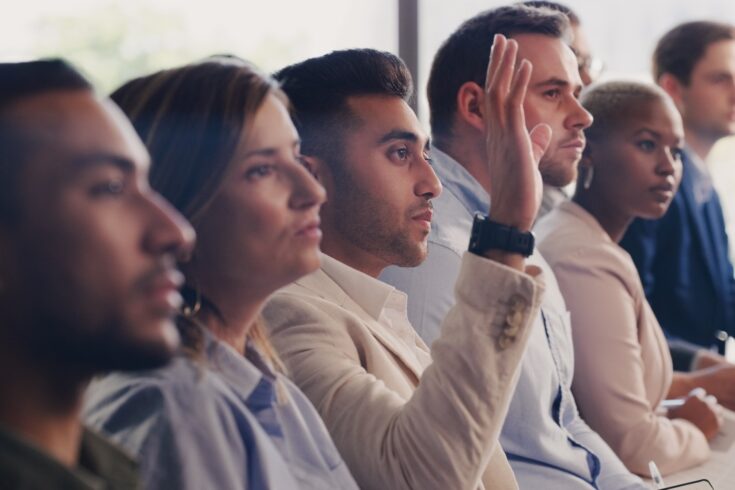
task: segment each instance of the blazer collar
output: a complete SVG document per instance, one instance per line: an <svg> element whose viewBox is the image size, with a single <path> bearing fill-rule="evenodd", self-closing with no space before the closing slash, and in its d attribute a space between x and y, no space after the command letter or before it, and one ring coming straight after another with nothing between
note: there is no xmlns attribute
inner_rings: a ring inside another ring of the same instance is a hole
<svg viewBox="0 0 735 490"><path fill-rule="evenodd" d="M384 323L380 321L383 310L388 303L399 302L404 315L406 314L406 295L387 284L350 267L325 254L321 254L322 267L314 273L297 280L295 284L307 289L318 296L348 310L360 318L379 342L401 361L414 375L418 381L424 368L415 355L414 349L422 348L428 350L422 342L412 344L402 339ZM414 331L414 343L418 339Z"/></svg>

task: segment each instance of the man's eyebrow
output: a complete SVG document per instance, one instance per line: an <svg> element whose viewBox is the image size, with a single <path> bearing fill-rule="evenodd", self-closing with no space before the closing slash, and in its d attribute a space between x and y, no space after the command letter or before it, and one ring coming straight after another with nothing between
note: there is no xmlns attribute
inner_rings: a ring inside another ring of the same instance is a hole
<svg viewBox="0 0 735 490"><path fill-rule="evenodd" d="M135 169L136 165L128 158L123 156L109 153L93 153L74 158L72 161L73 165L81 169L91 167L112 165L127 173L132 173Z"/></svg>
<svg viewBox="0 0 735 490"><path fill-rule="evenodd" d="M540 81L534 84L534 87L549 86L566 87L572 85L569 81L556 77L552 77L547 79Z"/></svg>
<svg viewBox="0 0 735 490"><path fill-rule="evenodd" d="M394 129L385 134L379 139L378 144L382 144L394 140L404 140L408 141L415 142L419 140L419 136L415 133L411 131L404 130Z"/></svg>

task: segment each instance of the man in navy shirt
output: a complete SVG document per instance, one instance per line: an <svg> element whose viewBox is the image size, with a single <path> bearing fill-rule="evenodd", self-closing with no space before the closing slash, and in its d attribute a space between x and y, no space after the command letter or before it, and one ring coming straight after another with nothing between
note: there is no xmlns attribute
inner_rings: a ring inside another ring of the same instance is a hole
<svg viewBox="0 0 735 490"><path fill-rule="evenodd" d="M662 37L657 46L653 58L655 80L674 100L684 120L686 145L683 157L683 175L680 187L666 215L659 220L636 220L629 228L621 244L632 256L640 274L648 300L670 340L676 369L686 370L717 362L717 358L702 352L699 346L709 348L717 342L718 331L735 334L735 283L732 264L728 255L728 242L721 204L705 161L715 143L722 137L735 134L735 26L711 22L690 22L675 27Z"/></svg>

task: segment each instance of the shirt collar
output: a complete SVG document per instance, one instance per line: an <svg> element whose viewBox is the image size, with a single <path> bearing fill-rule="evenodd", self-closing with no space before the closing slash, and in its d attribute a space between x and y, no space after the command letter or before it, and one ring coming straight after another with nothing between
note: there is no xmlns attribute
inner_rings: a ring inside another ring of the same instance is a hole
<svg viewBox="0 0 735 490"><path fill-rule="evenodd" d="M322 271L326 274L357 304L374 319L378 320L390 297L396 292L395 288L379 280L361 272L325 254L322 254Z"/></svg>
<svg viewBox="0 0 735 490"><path fill-rule="evenodd" d="M202 328L205 339L207 362L209 367L214 370L232 386L237 388L238 394L246 400L246 404L252 408L272 405L276 400L276 388L277 376L270 365L265 360L252 342L247 343L245 356L243 356L232 347L226 343L217 339L208 329Z"/></svg>
<svg viewBox="0 0 735 490"><path fill-rule="evenodd" d="M490 196L478 181L459 163L450 156L434 146L431 150L432 160L433 167L443 186L445 192L449 192L456 197L471 215L477 212L487 212L490 205Z"/></svg>

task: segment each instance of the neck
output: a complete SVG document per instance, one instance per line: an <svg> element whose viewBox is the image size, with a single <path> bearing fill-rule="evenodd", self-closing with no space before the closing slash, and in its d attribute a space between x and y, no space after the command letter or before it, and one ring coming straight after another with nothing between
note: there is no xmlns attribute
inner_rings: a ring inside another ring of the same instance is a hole
<svg viewBox="0 0 735 490"><path fill-rule="evenodd" d="M214 336L233 347L238 352L244 355L249 333L271 293L276 289L269 284L258 284L255 278L245 287L240 280L230 280L221 274L215 274L205 267L192 263L184 267L184 275L189 278L196 278L195 284L202 296L201 308L197 314L197 319L207 326Z"/></svg>
<svg viewBox="0 0 735 490"><path fill-rule="evenodd" d="M702 133L702 132L688 126L685 126L685 139L688 147L704 162L705 162L711 150L719 138L714 137L710 135Z"/></svg>
<svg viewBox="0 0 735 490"><path fill-rule="evenodd" d="M633 219L633 216L615 212L616 206L607 204L602 200L595 196L594 189L587 191L577 192L574 197L573 200L591 214L615 243L619 243Z"/></svg>
<svg viewBox="0 0 735 490"><path fill-rule="evenodd" d="M322 252L350 267L366 274L372 277L377 278L388 265L378 257L364 250L349 246L337 241L331 241L327 238L333 234L325 231L322 242L320 247Z"/></svg>
<svg viewBox="0 0 735 490"><path fill-rule="evenodd" d="M0 371L6 374L0 378L0 425L6 429L35 445L66 466L73 467L77 465L82 432L82 425L80 420L83 394L91 376L67 372L55 362L53 366L43 367L37 358L7 347L14 345L18 342L1 342L6 348L0 354Z"/></svg>
<svg viewBox="0 0 735 490"><path fill-rule="evenodd" d="M194 277L200 277L201 294L208 300L202 303L202 307L197 316L218 339L228 344L240 353L244 354L249 333L271 293L260 293L249 288L245 288L240 284L232 283L223 278L208 278L203 274Z"/></svg>
<svg viewBox="0 0 735 490"><path fill-rule="evenodd" d="M478 181L483 188L490 194L490 189L491 177L489 171L488 159L482 138L478 138L473 135L468 135L461 131L457 130L450 138L444 138L438 137L434 142L434 146L452 158L468 171L473 178Z"/></svg>

